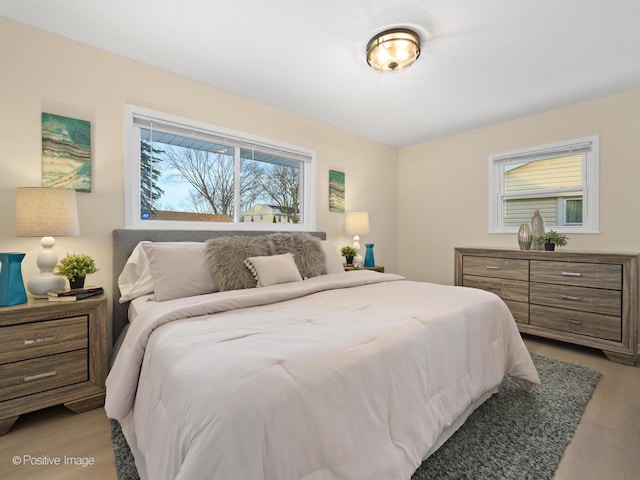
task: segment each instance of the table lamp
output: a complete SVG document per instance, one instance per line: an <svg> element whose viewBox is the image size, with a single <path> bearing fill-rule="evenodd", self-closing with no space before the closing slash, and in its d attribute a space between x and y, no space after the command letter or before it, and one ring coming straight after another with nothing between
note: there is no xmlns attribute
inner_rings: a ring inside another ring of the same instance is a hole
<svg viewBox="0 0 640 480"><path fill-rule="evenodd" d="M53 248L55 244L54 236L79 236L79 225L76 194L74 190L37 187L22 187L17 189L16 196L16 237L42 237L41 242L42 248L37 258L37 264L40 270L40 274L29 279L27 283L27 290L36 298L47 298L47 291L63 289L66 284L66 279L53 273L54 268L59 261Z"/></svg>
<svg viewBox="0 0 640 480"><path fill-rule="evenodd" d="M362 211L358 212L347 212L345 220L345 231L347 235L352 235L354 240L353 247L358 253L360 260L356 263L361 263L360 248L361 250L360 242L360 235L369 235L369 221L368 212Z"/></svg>

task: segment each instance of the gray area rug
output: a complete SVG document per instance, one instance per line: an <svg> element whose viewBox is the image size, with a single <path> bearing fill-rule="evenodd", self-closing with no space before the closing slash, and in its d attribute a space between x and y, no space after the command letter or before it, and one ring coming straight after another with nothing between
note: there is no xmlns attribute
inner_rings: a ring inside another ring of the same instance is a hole
<svg viewBox="0 0 640 480"><path fill-rule="evenodd" d="M524 390L507 378L503 381L498 392L477 409L457 432L434 454L425 461L412 476L412 480L443 479L502 480L551 480L565 449L573 435L588 402L599 380L600 373L587 368L532 354L534 362L541 378L542 384L530 391ZM117 421L112 420L112 439L119 480L134 480L139 478L130 450Z"/></svg>

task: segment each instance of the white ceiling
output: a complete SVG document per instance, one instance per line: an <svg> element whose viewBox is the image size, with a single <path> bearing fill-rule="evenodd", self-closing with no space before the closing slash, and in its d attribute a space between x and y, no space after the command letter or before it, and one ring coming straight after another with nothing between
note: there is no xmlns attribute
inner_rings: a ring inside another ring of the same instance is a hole
<svg viewBox="0 0 640 480"><path fill-rule="evenodd" d="M640 86L640 0L233 0L229 1L203 0L0 0L0 15L310 118L392 146L403 146ZM377 32L396 25L415 27L423 38L423 52L416 64L403 72L377 73L367 66L364 53L367 41Z"/></svg>

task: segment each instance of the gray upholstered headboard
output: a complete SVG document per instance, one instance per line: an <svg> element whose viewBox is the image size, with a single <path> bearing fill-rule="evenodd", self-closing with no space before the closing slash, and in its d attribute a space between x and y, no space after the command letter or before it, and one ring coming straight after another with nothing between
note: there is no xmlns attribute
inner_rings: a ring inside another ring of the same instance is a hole
<svg viewBox="0 0 640 480"><path fill-rule="evenodd" d="M204 241L211 238L232 235L241 235L248 236L265 235L276 232L270 231L227 231L177 230L148 230L126 229L115 229L113 233L113 308L112 339L114 344L128 322L127 317L128 303L119 304L119 292L117 281L119 275L132 251L139 242L145 240L157 242L170 241ZM326 232L306 232L322 239L326 239Z"/></svg>

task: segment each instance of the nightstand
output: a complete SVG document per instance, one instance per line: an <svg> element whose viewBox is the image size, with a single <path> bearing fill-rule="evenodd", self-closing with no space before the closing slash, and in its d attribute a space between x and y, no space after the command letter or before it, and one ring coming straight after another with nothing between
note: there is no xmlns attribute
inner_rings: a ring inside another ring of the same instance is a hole
<svg viewBox="0 0 640 480"><path fill-rule="evenodd" d="M0 435L6 434L20 415L54 405L63 404L76 414L102 406L104 402L108 358L107 331L107 299L104 294L74 302L53 302L31 299L25 304L0 308Z"/></svg>
<svg viewBox="0 0 640 480"><path fill-rule="evenodd" d="M372 270L377 272L384 273L384 266L380 266L368 267L357 268L349 266L344 266L345 271L367 270Z"/></svg>

